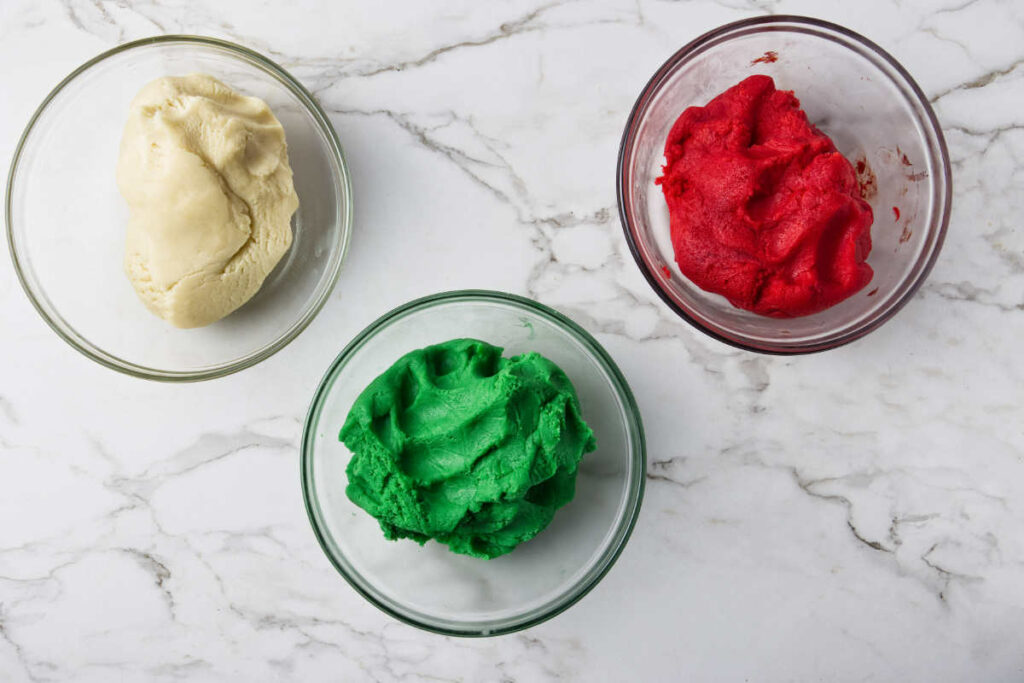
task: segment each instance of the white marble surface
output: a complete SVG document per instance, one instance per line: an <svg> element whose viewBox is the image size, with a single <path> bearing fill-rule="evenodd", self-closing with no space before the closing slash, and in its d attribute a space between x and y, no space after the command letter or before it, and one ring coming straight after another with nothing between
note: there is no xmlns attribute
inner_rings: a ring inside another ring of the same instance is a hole
<svg viewBox="0 0 1024 683"><path fill-rule="evenodd" d="M1018 0L775 0L588 2L287 2L112 0L3 0L0 6L0 163L4 167L32 110L53 85L79 63L121 42L168 31L222 36L271 55L316 92L343 140L354 177L357 233L339 285L312 327L270 361L226 379L179 387L139 381L102 369L57 339L30 308L5 259L0 278L0 680L232 680L1024 681L1024 239L1024 5ZM621 560L592 594L565 614L525 633L480 641L443 638L394 622L352 592L323 557L306 520L298 483L297 445L306 404L325 367L350 337L384 310L421 294L459 287L497 288L530 295L575 317L607 346L632 384L646 421L650 460L647 496L638 527ZM848 25L892 51L930 95L947 135L955 172L954 214L946 247L927 285L896 319L857 344L809 358L774 358L742 353L705 338L675 318L647 287L625 249L614 204L614 162L623 121L648 75L677 47L720 23L767 12L811 14Z"/></svg>

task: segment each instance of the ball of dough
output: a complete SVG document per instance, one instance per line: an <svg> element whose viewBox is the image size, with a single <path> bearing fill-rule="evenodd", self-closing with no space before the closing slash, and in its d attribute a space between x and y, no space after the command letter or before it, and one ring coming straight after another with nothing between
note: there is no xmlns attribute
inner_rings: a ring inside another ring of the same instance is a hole
<svg viewBox="0 0 1024 683"><path fill-rule="evenodd" d="M209 75L194 74L181 77L164 77L147 84L133 99L121 143L117 172L118 186L131 211L126 234L125 270L139 297L152 312L181 329L205 326L233 312L253 296L292 243L291 217L298 205L288 158L284 129L263 100L242 95Z"/></svg>

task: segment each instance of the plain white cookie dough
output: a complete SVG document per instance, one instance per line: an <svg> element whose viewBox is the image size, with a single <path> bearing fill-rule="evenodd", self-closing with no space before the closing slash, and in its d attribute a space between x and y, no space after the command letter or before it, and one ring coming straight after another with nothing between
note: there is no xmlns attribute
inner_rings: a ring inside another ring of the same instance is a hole
<svg viewBox="0 0 1024 683"><path fill-rule="evenodd" d="M181 329L207 325L233 312L255 294L292 243L291 216L298 207L283 127L262 99L243 96L209 75L194 74L181 77L164 77L147 84L133 99L121 143L117 171L118 186L131 211L126 234L125 270L139 297L152 312Z"/></svg>

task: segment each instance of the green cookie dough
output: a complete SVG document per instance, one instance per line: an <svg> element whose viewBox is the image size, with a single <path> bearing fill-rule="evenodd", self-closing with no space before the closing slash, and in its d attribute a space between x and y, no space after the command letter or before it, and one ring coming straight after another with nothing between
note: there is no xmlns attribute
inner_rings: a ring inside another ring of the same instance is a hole
<svg viewBox="0 0 1024 683"><path fill-rule="evenodd" d="M501 348L473 339L456 339L407 353L368 385L353 404L339 437L353 454L346 471L348 476L347 497L378 520L387 539L411 538L422 545L430 538L447 545L453 552L490 559L512 551L518 544L533 538L549 524L557 509L573 499L578 465L584 453L596 448L593 432L582 419L577 393L565 373L554 363L534 352L504 359Z"/></svg>

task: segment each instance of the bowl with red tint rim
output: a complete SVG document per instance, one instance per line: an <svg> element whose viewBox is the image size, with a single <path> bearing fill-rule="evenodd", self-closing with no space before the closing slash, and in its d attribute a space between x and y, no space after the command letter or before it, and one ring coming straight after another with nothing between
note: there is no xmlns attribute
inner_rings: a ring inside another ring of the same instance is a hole
<svg viewBox="0 0 1024 683"><path fill-rule="evenodd" d="M623 133L617 168L618 205L625 236L641 272L664 302L686 321L712 337L739 348L772 354L799 354L826 350L857 340L887 321L909 301L930 271L940 251L949 220L951 197L950 165L944 137L926 97L907 71L890 55L869 40L841 26L806 17L778 16L742 20L710 31L677 51L653 76L639 95ZM667 204L655 181L662 173L664 145L672 124L688 106L700 106L753 73L771 75L779 89L794 91L811 123L827 134L855 167L862 194L873 209L872 249L867 260L875 274L867 286L842 302L813 315L783 319L758 315L732 306L724 297L701 290L681 273L673 257Z"/></svg>

